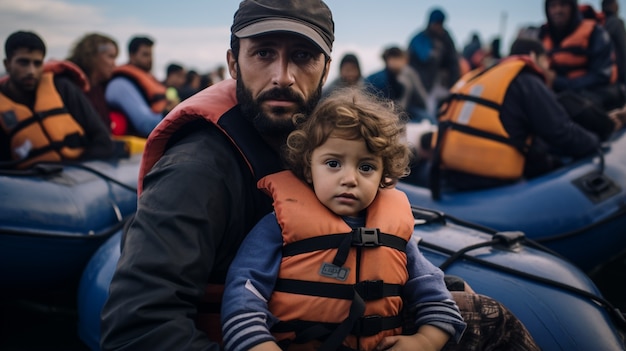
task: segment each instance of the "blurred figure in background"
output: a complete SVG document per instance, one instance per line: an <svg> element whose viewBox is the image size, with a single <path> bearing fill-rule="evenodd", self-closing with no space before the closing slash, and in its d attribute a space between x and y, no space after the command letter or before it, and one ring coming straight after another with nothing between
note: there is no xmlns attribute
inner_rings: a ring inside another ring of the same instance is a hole
<svg viewBox="0 0 626 351"><path fill-rule="evenodd" d="M396 101L402 96L404 89L402 85L398 80L398 77L408 62L408 58L405 52L397 46L393 46L384 50L382 56L385 66L383 70L373 73L365 78L366 88L375 95Z"/></svg>
<svg viewBox="0 0 626 351"><path fill-rule="evenodd" d="M115 61L119 53L117 42L108 36L98 33L89 33L78 40L71 50L68 60L74 63L84 72L88 79L90 84L90 89L85 93L107 128L111 129L111 121L109 115L109 108L105 98L105 90L115 68Z"/></svg>
<svg viewBox="0 0 626 351"><path fill-rule="evenodd" d="M618 72L615 64L611 40L606 32L595 19L583 19L576 0L545 0L545 11L548 22L541 27L540 37L551 61L551 68L554 72L555 76L553 80L552 88L555 92L572 91L589 99L598 106L607 111L624 104L624 93L622 87L617 84Z"/></svg>
<svg viewBox="0 0 626 351"><path fill-rule="evenodd" d="M481 66L482 60L485 54L482 45L482 41L481 41L478 33L474 32L469 43L465 45L462 52L462 56L470 66L470 70L475 69Z"/></svg>
<svg viewBox="0 0 626 351"><path fill-rule="evenodd" d="M455 45L449 33L444 27L445 15L443 11L437 8L429 13L427 28L412 38L409 45L409 63L417 72L428 95L428 98L426 102L427 112L430 116L435 116L439 103L448 96L449 90L452 86L460 77L460 70L458 54L456 50Z"/></svg>
<svg viewBox="0 0 626 351"><path fill-rule="evenodd" d="M615 55L616 64L618 69L618 81L622 84L626 84L626 31L624 23L622 19L618 17L619 7L617 0L602 0L602 11L605 18L604 27L608 33L613 44Z"/></svg>
<svg viewBox="0 0 626 351"><path fill-rule="evenodd" d="M46 52L46 47L42 39L34 32L18 31L11 34L5 42L5 52L4 67L9 76L0 83L0 161L3 167L16 168L27 168L38 162L50 162L96 158L107 158L113 156L114 146L106 127L81 90L89 83L83 80L80 87L65 75L53 73L44 69L44 59Z"/></svg>
<svg viewBox="0 0 626 351"><path fill-rule="evenodd" d="M323 87L323 96L327 96L335 90L346 87L357 86L364 87L364 79L362 75L359 61L356 55L352 53L349 53L344 55L340 62L339 69L339 77L336 78L331 82Z"/></svg>
<svg viewBox="0 0 626 351"><path fill-rule="evenodd" d="M185 82L186 78L186 72L183 66L175 63L172 63L167 66L166 71L166 77L163 83L166 87L166 98L168 102L165 110L168 111L172 110L181 100L179 92Z"/></svg>
<svg viewBox="0 0 626 351"><path fill-rule="evenodd" d="M185 81L179 91L179 96L182 101L188 98L196 93L200 90L201 78L200 74L194 70L189 70L185 77Z"/></svg>
<svg viewBox="0 0 626 351"><path fill-rule="evenodd" d="M105 96L111 110L112 132L116 135L134 135L146 138L167 112L166 88L150 73L152 68L154 40L146 37L133 37L128 43L129 63L118 67L114 71L113 76L106 89Z"/></svg>
<svg viewBox="0 0 626 351"><path fill-rule="evenodd" d="M219 65L215 70L208 74L209 77L212 85L219 82L225 79L226 71L226 69L224 65Z"/></svg>
<svg viewBox="0 0 626 351"><path fill-rule="evenodd" d="M548 56L539 40L522 38L513 43L510 56L482 72L472 71L454 85L452 98L442 108L433 156L430 179L430 186L434 198L439 198L440 178L447 187L457 190L481 189L513 183L523 178L533 178L562 166L561 157L580 158L594 153L600 145L598 137L573 121L553 93L545 84L543 72L549 68Z"/></svg>

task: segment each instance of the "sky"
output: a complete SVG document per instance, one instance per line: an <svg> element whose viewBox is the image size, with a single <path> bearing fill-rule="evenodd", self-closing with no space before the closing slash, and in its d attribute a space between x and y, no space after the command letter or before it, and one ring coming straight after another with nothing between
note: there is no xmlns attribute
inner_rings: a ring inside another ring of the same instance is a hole
<svg viewBox="0 0 626 351"><path fill-rule="evenodd" d="M233 15L240 0L0 0L0 40L4 43L9 34L17 30L28 30L36 32L44 39L48 48L47 59L65 59L73 44L86 33L97 32L105 34L115 39L120 47L117 63L122 64L127 62L127 45L129 38L135 35L147 35L155 40L153 74L160 79L164 78L166 65L174 62L203 73L211 71L225 64ZM335 25L335 36L329 80L337 76L340 58L347 53L355 53L359 59L363 74L367 75L383 68L381 54L385 47L395 45L405 48L412 37L425 27L429 12L437 6L446 14L445 26L451 34L459 52L470 39L473 32L477 32L485 46L496 37L502 37L502 54L506 55L514 37L521 27L541 24L545 21L544 0L325 0L333 13ZM626 0L619 0L621 18L626 18ZM588 0L587 3L599 8L601 0Z"/></svg>

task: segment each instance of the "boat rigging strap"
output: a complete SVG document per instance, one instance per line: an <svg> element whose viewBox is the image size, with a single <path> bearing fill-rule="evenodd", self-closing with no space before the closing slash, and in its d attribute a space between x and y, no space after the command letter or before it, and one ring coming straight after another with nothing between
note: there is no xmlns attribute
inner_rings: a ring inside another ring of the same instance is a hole
<svg viewBox="0 0 626 351"><path fill-rule="evenodd" d="M413 213L415 217L416 213L420 218L415 218L424 221L418 223L445 222L447 219L462 225L485 232L493 236L493 240L488 241L468 246L457 251L451 250L444 247L421 240L419 245L451 255L448 259L441 264L439 268L443 270L447 269L453 262L461 258L483 265L487 267L530 280L558 288L579 296L590 299L603 307L611 315L622 330L626 331L626 315L604 298L578 288L557 281L532 274L491 262L474 256L466 255L467 252L478 248L502 244L511 245L515 243L524 243L530 246L534 246L549 253L554 252L538 244L527 238L520 232L499 232L484 226L461 220L441 212L421 208L413 207ZM432 220L425 219L425 214L430 212ZM520 233L515 236L509 233ZM557 257L563 257L555 253Z"/></svg>
<svg viewBox="0 0 626 351"><path fill-rule="evenodd" d="M4 169L0 165L0 175L17 176L44 176L57 174L63 172L64 166L68 166L82 169L94 174L106 180L132 192L137 193L137 188L124 183L91 167L90 167L78 162L71 162L67 161L65 162L43 162L35 164L33 167L24 170Z"/></svg>
<svg viewBox="0 0 626 351"><path fill-rule="evenodd" d="M92 173L106 180L132 192L137 193L137 188L124 183L89 166L87 166L81 163L71 163L70 166L82 169Z"/></svg>

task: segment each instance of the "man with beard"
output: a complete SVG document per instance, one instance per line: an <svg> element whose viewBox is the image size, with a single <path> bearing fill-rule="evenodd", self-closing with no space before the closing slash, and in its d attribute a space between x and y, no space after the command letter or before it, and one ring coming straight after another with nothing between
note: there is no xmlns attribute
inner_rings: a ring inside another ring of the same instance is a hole
<svg viewBox="0 0 626 351"><path fill-rule="evenodd" d="M42 39L35 32L17 31L9 36L5 43L5 53L4 66L8 75L0 84L0 161L4 167L26 168L38 162L110 157L113 153L113 143L105 126L101 121L98 115L79 87L68 75L56 74L45 69L44 62L46 48ZM85 87L87 83L85 78L81 87Z"/></svg>
<svg viewBox="0 0 626 351"><path fill-rule="evenodd" d="M166 87L162 84L150 73L152 68L154 41L147 37L138 36L132 38L128 45L129 63L118 67L113 71L113 77L107 86L105 94L106 100L111 110L111 129L115 135L135 135L146 138L154 128L169 110L167 106L171 105L166 98Z"/></svg>
<svg viewBox="0 0 626 351"><path fill-rule="evenodd" d="M334 24L330 10L322 0L244 0L235 14L231 31L231 48L227 54L228 70L233 79L220 82L182 102L156 128L148 139L140 173L138 209L124 236L121 255L109 289L110 294L102 313L102 350L220 350L221 330L219 322L220 303L226 273L244 237L263 216L272 211L271 198L257 189L257 181L264 176L284 169L279 153L294 125L292 121L295 114L308 115L320 99L321 89L327 78L334 35ZM500 304L481 295L460 293L455 298L461 310L473 323L460 346L483 346L487 343L514 344L521 350L536 350L535 346L523 325Z"/></svg>

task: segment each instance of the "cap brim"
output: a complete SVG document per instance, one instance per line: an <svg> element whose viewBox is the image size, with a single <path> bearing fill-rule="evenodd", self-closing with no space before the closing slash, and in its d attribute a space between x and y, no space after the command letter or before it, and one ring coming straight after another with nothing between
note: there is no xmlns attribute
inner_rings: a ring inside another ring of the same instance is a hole
<svg viewBox="0 0 626 351"><path fill-rule="evenodd" d="M327 56L331 56L331 50L324 40L321 35L312 28L302 23L286 19L265 19L261 21L253 23L235 32L234 35L239 38L247 38L269 33L282 32L287 32L303 36L318 46Z"/></svg>

